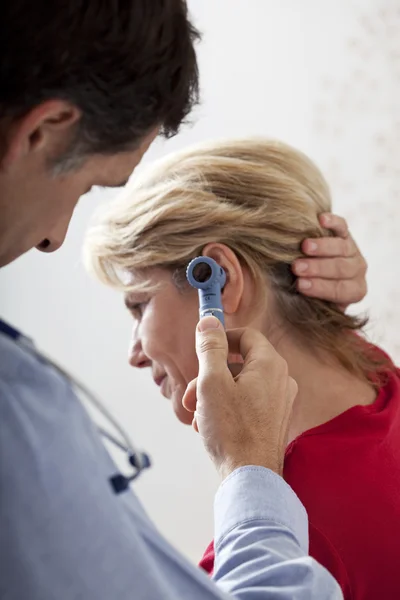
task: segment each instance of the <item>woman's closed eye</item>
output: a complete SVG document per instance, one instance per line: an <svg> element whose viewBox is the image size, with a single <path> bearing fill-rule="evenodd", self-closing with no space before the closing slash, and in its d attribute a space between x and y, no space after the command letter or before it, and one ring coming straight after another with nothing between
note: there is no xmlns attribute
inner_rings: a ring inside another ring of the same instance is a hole
<svg viewBox="0 0 400 600"><path fill-rule="evenodd" d="M142 318L145 308L149 301L148 299L144 299L140 301L134 301L133 299L127 298L126 297L125 302L126 306L133 317L134 318L138 320Z"/></svg>
<svg viewBox="0 0 400 600"><path fill-rule="evenodd" d="M147 302L139 302L141 303L136 303L131 306L130 311L132 315L135 319L139 319L142 318L144 310L146 306Z"/></svg>

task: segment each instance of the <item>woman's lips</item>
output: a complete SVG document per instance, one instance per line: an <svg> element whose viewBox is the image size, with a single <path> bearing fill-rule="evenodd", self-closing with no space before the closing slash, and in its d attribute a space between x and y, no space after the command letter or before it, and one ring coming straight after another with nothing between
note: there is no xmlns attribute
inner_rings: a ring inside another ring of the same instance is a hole
<svg viewBox="0 0 400 600"><path fill-rule="evenodd" d="M165 375L162 380L161 385L160 391L164 397L169 398L168 389L168 377Z"/></svg>
<svg viewBox="0 0 400 600"><path fill-rule="evenodd" d="M162 375L160 375L153 378L156 385L160 387L162 385L164 378L165 380L166 375L164 374Z"/></svg>
<svg viewBox="0 0 400 600"><path fill-rule="evenodd" d="M154 377L153 376L154 381L158 387L160 387L161 394L166 397L168 397L167 393L168 389L167 387L168 385L168 378L166 374L164 373L165 374L158 375Z"/></svg>

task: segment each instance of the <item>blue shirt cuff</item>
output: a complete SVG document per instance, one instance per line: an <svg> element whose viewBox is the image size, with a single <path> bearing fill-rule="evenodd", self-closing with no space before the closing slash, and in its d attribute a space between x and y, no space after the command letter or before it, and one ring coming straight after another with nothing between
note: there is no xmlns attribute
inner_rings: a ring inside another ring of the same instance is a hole
<svg viewBox="0 0 400 600"><path fill-rule="evenodd" d="M287 528L294 534L303 551L308 554L308 519L306 511L296 494L283 478L267 468L256 466L245 466L236 470L223 481L216 494L214 508L215 545L218 546L219 542L233 529L243 523L255 520L263 520L271 523L275 523Z"/></svg>

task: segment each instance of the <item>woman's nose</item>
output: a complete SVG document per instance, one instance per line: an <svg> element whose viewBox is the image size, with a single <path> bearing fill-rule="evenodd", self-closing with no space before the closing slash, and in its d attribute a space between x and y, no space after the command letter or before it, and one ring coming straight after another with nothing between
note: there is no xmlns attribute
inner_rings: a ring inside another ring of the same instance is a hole
<svg viewBox="0 0 400 600"><path fill-rule="evenodd" d="M132 339L129 350L129 363L132 367L139 368L151 367L152 363L150 359L144 354L140 340Z"/></svg>

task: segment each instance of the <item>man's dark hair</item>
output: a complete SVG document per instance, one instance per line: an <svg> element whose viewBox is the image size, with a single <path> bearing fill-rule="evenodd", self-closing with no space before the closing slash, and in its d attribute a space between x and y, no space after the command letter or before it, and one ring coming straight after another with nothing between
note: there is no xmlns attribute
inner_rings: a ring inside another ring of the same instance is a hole
<svg viewBox="0 0 400 600"><path fill-rule="evenodd" d="M198 69L193 44L200 36L188 19L186 2L182 0L9 0L2 5L0 19L0 117L17 118L45 100L59 98L70 101L82 111L73 150L81 155L97 153L109 154L133 148L158 124L162 135L168 137L173 136L198 99Z"/></svg>

